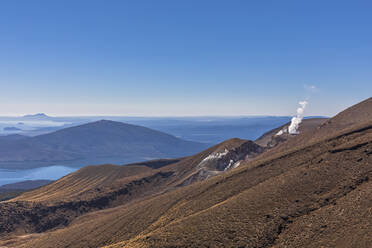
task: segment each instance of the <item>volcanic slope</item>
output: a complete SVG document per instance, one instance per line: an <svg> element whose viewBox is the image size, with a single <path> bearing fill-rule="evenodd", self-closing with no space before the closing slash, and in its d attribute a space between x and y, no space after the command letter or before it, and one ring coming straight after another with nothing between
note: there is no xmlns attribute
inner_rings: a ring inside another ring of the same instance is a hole
<svg viewBox="0 0 372 248"><path fill-rule="evenodd" d="M296 135L291 135L287 133L285 133L282 135L277 135L279 131L284 130L288 130L288 128L290 124L290 122L284 125L269 131L265 133L257 139L254 141L259 145L265 147L271 148L277 146L277 145L286 141L289 139L296 137ZM327 118L312 118L308 119L304 119L299 125L299 133L304 134L302 133L313 132L329 119Z"/></svg>
<svg viewBox="0 0 372 248"><path fill-rule="evenodd" d="M248 157L254 157L265 150L251 141L238 139L231 139L193 156L176 159L170 159L156 160L122 166L110 165L88 166L83 168L78 171L68 175L57 181L46 186L24 194L12 200L12 202L33 202L54 203L81 200L90 200L117 190L122 190L128 183L145 178L150 178L158 176L165 176L168 178L164 182L166 187L177 187L181 185L186 185L196 181L201 181L220 173L224 172L237 166ZM159 187L162 185L158 182L152 187ZM200 174L207 174L202 176L196 177ZM150 183L150 179L144 180Z"/></svg>
<svg viewBox="0 0 372 248"><path fill-rule="evenodd" d="M332 124L322 126L314 131L312 140L301 134L295 137L291 142L298 140L299 145L287 150L265 153L250 161L241 163L237 168L199 182L183 187L165 187L163 191L145 196L108 209L94 211L78 216L64 228L56 229L45 233L41 230L24 230L18 233L9 227L9 235L4 235L3 227L0 245L10 247L195 247L372 247L372 196L371 192L372 186L370 179L372 175L372 120L364 113L356 113L360 108L353 107L339 114L355 116L352 124L343 125L336 117L329 120ZM199 154L198 161L187 158L156 170L163 173L171 168L180 176L165 184L177 186L190 174L190 168L196 168L214 150ZM2 216L9 215L15 211L3 212L22 201L12 201L0 205ZM331 125L333 130L326 135L321 134ZM365 111L372 111L372 107L364 107ZM37 204L29 199L28 205ZM29 235L16 235L29 232ZM4 218L0 223L7 223ZM368 100L361 105L369 104Z"/></svg>
<svg viewBox="0 0 372 248"><path fill-rule="evenodd" d="M291 135L287 134L281 135L276 135L277 131L281 130L282 127L268 132L255 141L257 143L263 146L267 146L271 149L265 155L296 149L303 147L309 144L316 142L335 136L342 131L356 129L361 126L366 125L372 120L372 98L369 98L339 113L334 117L330 119L317 118L305 120L300 125L300 129L301 135Z"/></svg>
<svg viewBox="0 0 372 248"><path fill-rule="evenodd" d="M209 177L232 169L231 165L241 161L246 157L254 156L263 149L251 141L236 139L231 139L193 156L177 159L167 159L150 161L123 166L108 165L94 166L89 166L82 169L46 186L24 194L7 202L0 204L0 234L6 241L8 237L15 235L23 235L31 233L39 233L65 227L76 221L80 217L84 217L87 213L98 212L104 209L109 210L118 207L123 207L134 202L149 198L191 183L204 180ZM212 175L204 177L194 177L201 169L205 172L213 171Z"/></svg>

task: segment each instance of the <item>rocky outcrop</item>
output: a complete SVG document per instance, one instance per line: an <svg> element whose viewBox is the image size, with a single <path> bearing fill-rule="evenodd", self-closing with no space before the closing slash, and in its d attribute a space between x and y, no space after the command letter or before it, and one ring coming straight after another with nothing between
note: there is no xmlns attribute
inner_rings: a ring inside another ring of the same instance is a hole
<svg viewBox="0 0 372 248"><path fill-rule="evenodd" d="M244 161L248 161L265 151L265 149L252 141L248 140L238 146L231 148L222 147L218 150L210 154L206 157L199 163L197 167L197 171L181 183L180 186L188 185L196 181L202 181L210 177L217 175L221 173L238 167Z"/></svg>

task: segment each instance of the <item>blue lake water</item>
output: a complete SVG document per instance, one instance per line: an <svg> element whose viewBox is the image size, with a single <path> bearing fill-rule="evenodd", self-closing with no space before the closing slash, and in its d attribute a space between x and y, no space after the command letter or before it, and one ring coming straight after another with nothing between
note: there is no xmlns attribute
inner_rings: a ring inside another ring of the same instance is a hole
<svg viewBox="0 0 372 248"><path fill-rule="evenodd" d="M56 166L40 167L40 168L12 170L13 169L0 169L0 186L6 184L18 182L28 180L37 180L41 179L52 180L56 180L62 177L79 169L75 167L61 166L55 165Z"/></svg>

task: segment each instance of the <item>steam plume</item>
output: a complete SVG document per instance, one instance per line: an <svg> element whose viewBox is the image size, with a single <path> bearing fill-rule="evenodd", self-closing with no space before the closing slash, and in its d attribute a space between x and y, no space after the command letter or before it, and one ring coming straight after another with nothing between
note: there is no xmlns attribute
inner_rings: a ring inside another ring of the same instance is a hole
<svg viewBox="0 0 372 248"><path fill-rule="evenodd" d="M297 110L297 115L291 119L291 123L289 127L288 128L288 133L291 134L298 134L298 132L299 124L302 122L304 110L307 107L305 106L309 103L306 101L300 101L299 103L301 107L300 106Z"/></svg>

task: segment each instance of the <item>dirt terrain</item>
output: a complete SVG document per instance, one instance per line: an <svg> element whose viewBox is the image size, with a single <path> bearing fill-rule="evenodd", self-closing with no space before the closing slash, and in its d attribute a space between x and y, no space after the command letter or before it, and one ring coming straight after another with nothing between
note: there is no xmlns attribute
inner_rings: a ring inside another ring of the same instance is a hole
<svg viewBox="0 0 372 248"><path fill-rule="evenodd" d="M202 247L372 247L372 130L372 97L327 120L304 121L310 125L299 133L269 147L265 145L275 138L276 130L265 136L265 142L234 139L226 141L194 156L182 158L172 161L162 160L151 163L137 164L123 167L107 165L84 168L53 183L0 204L0 246L9 247Z"/></svg>

